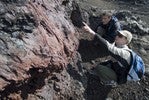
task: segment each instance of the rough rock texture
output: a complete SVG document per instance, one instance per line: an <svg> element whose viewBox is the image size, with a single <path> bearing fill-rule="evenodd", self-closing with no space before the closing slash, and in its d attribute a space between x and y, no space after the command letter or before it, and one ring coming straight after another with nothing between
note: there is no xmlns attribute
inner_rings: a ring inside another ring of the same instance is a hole
<svg viewBox="0 0 149 100"><path fill-rule="evenodd" d="M86 22L94 29L98 23L99 19L98 15L102 11L100 7L106 8L115 6L112 2L121 0L113 0L109 2L109 0L87 0L40 0L0 0L0 99L9 100L106 100L104 99L111 100L149 100L149 83L148 79L149 67L149 56L147 55L149 52L149 35L148 37L149 30L138 16L133 16L132 12L120 10L118 4L117 11L114 12L121 22L124 28L130 30L133 34L134 37L131 45L134 50L143 57L145 62L147 71L145 76L141 82L135 83L128 82L127 84L120 85L119 84L117 88L113 88L100 84L100 81L98 77L89 74L88 71L99 63L104 60L102 57L103 55L101 51L102 48L93 45L92 37L83 32L80 28L82 27L82 20ZM125 2L120 2L122 7L127 2L129 4L128 0L122 0ZM132 0L133 4L136 1L136 5L142 0L138 0ZM94 6L91 6L92 2L99 5L98 7Z"/></svg>
<svg viewBox="0 0 149 100"><path fill-rule="evenodd" d="M74 28L65 9L65 5L69 2L60 0L1 0L0 3L0 97L3 99L19 99L40 98L43 94L43 97L48 100L53 100L52 98L56 98L61 98L57 96L54 97L54 90L59 94L60 88L67 88L62 91L66 95L65 97L69 98L65 90L69 90L69 88L67 89L72 83L69 75L64 74L64 77L61 73L67 66L71 59L75 56L78 45L77 32ZM33 97L28 94L36 93L38 89L41 89L41 96L37 96ZM58 72L59 76L55 76L54 72ZM45 85L49 82L52 86ZM64 81L67 80L68 84ZM55 81L49 81L53 79Z"/></svg>
<svg viewBox="0 0 149 100"><path fill-rule="evenodd" d="M85 20L88 24L94 30L98 24L100 20L99 19L100 12L103 10L107 10L113 12L118 18L122 24L123 28L128 30L132 32L133 34L133 39L130 45L130 47L142 57L145 63L146 73L145 72L145 77L139 82L127 82L126 84L118 85L118 86L114 88L100 84L99 78L96 76L91 74L87 74L87 86L85 90L87 100L148 100L149 98L148 93L149 95L149 90L148 92L149 86L148 82L149 83L148 79L149 75L149 57L148 55L149 51L148 46L149 48L149 35L148 37L149 32L148 23L148 19L147 17L149 14L145 11L149 9L148 8L149 3L142 6L134 5L136 4L132 5L129 1L127 2L120 2L123 1L127 1L125 0L93 0L91 1L89 0L85 2L81 2L80 5L81 11L83 15L81 16L86 16ZM82 58L82 65L89 70L90 69L94 67L98 64L105 60L105 58L101 58L102 52L101 48L96 44L95 46L95 41L91 41L89 36L88 37L83 34L81 36L79 48L79 52Z"/></svg>

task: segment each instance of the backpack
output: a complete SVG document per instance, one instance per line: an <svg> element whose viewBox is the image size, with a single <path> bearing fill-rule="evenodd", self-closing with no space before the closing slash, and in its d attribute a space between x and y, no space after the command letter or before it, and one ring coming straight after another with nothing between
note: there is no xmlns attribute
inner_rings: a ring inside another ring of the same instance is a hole
<svg viewBox="0 0 149 100"><path fill-rule="evenodd" d="M132 50L130 51L131 55L131 62L130 69L127 76L127 80L130 81L139 81L140 80L143 75L144 77L145 70L145 66L143 61L142 58L133 51Z"/></svg>

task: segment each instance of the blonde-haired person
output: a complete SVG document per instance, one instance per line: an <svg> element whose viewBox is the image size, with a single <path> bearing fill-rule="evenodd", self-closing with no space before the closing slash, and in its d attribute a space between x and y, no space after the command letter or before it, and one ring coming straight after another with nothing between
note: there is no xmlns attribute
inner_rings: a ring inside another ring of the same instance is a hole
<svg viewBox="0 0 149 100"><path fill-rule="evenodd" d="M125 83L127 80L127 76L130 68L131 58L131 54L128 49L129 49L128 45L131 41L132 40L132 36L131 32L130 32L126 30L117 31L117 35L116 35L114 43L110 43L106 40L96 33L85 23L84 24L85 26L83 28L85 31L95 36L93 37L96 38L101 44L105 46L109 53L112 59L105 63L100 64L95 67L94 70L97 76L98 75L100 79L103 83L106 83L114 81L119 83L120 84Z"/></svg>
<svg viewBox="0 0 149 100"><path fill-rule="evenodd" d="M97 32L99 34L105 39L111 43L113 43L115 39L117 32L117 31L121 30L121 26L119 21L118 20L111 12L105 11L101 14L100 18L101 16L101 23L99 23L99 24L95 30L95 32Z"/></svg>

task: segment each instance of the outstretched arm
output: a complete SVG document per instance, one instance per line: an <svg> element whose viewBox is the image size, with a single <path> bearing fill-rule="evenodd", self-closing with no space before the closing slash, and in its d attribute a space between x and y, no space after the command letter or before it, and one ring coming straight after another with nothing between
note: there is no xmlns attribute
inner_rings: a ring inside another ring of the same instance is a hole
<svg viewBox="0 0 149 100"><path fill-rule="evenodd" d="M130 52L124 49L118 48L114 45L110 43L99 35L100 34L96 34L86 23L83 23L84 25L83 29L87 32L89 32L89 33L94 35L94 39L95 39L105 47L105 49L107 49L111 56L118 60L120 62L124 65L128 64L127 63L127 60L126 59L128 57L131 57L128 55L129 53ZM123 58L122 56L126 56L127 57L126 58Z"/></svg>
<svg viewBox="0 0 149 100"><path fill-rule="evenodd" d="M90 33L94 35L97 34L84 22L83 21L84 27L83 28L85 31Z"/></svg>
<svg viewBox="0 0 149 100"><path fill-rule="evenodd" d="M101 43L106 46L107 46L107 42L109 41L107 41L98 34L93 31L85 22L83 22L84 26L83 29L87 32L94 35L95 37L94 38L96 39Z"/></svg>

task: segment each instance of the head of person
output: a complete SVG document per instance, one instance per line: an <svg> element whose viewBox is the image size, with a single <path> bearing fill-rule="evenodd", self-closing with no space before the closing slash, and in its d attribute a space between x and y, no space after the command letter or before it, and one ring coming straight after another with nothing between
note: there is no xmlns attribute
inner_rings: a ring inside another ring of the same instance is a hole
<svg viewBox="0 0 149 100"><path fill-rule="evenodd" d="M121 45L127 45L131 42L132 38L132 36L131 32L130 32L126 30L121 30L120 32L119 30L115 39L115 44L120 46Z"/></svg>
<svg viewBox="0 0 149 100"><path fill-rule="evenodd" d="M110 12L104 12L101 14L101 18L103 25L107 25L110 21L112 17L112 13Z"/></svg>

